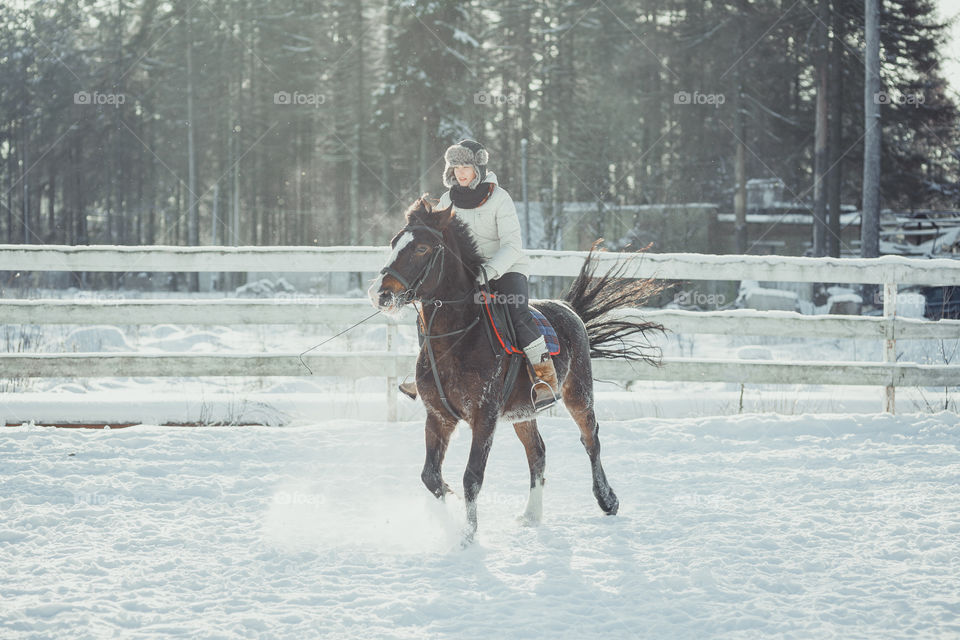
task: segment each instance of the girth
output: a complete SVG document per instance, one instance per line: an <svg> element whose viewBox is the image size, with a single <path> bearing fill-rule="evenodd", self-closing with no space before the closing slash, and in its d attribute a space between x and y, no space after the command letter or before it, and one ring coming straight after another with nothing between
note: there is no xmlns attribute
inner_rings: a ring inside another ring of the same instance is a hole
<svg viewBox="0 0 960 640"><path fill-rule="evenodd" d="M422 305L432 304L433 308L426 327L422 328L418 319L418 333L423 337L431 370L442 404L451 415L458 420L463 420L462 416L452 407L443 389L432 344L432 339L448 337L455 335L464 334L478 324L484 316L482 308L478 310L477 317L465 327L452 331L433 335L431 331L437 311L445 304L460 304L476 298L477 294L482 290L478 287L459 299L443 301L445 300L420 301ZM504 382L503 400L505 404L510 396L523 360L523 354L510 354L508 366ZM496 344L488 323L480 323L484 328L487 339L499 365L504 353L496 349ZM512 336L512 323L507 323ZM420 315L425 318L425 314Z"/></svg>

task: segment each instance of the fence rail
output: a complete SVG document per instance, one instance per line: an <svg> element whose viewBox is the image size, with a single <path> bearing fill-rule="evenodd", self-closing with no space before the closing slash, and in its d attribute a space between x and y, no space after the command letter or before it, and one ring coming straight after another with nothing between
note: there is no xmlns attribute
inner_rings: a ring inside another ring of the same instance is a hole
<svg viewBox="0 0 960 640"><path fill-rule="evenodd" d="M960 338L960 321L901 318L895 313L898 285L960 285L960 260L924 260L890 256L874 259L844 259L765 256L722 256L691 254L632 254L600 253L600 268L621 258L632 258L626 277L656 277L669 280L742 280L876 284L884 286L884 317L838 316L808 316L793 312L646 310L642 316L662 323L676 333L881 339L884 343L884 362L783 362L681 358L668 358L662 368L627 362L594 360L595 376L602 379L841 385L876 385L886 387L884 410L893 411L895 386L960 386L960 365L896 362L896 340ZM389 253L381 247L84 247L0 245L0 270L35 271L170 272L218 271L309 272L377 272ZM348 325L371 313L367 300L292 295L281 299L171 299L137 300L96 299L87 300L0 300L0 318L4 324L137 325L166 323L203 325L296 324ZM0 377L298 376L308 374L295 354L0 353ZM315 374L357 378L387 377L388 417L395 417L395 380L412 369L415 356L396 352L396 325L413 321L378 315L369 322L388 325L386 351L312 354L303 358ZM530 251L532 275L576 276L586 252Z"/></svg>
<svg viewBox="0 0 960 640"><path fill-rule="evenodd" d="M662 367L654 367L641 363L601 360L593 360L594 378L613 380L732 382L767 384L809 384L867 386L952 386L958 383L960 368L956 365L926 365L910 363L838 362L774 362L763 360L736 360L685 358L666 358ZM47 354L0 354L0 377L45 378L93 377L204 377L302 376L310 374L295 353L268 354L254 352L225 354L87 353ZM373 351L333 353L303 356L303 360L315 376L358 378L401 376L413 371L416 355Z"/></svg>
<svg viewBox="0 0 960 640"><path fill-rule="evenodd" d="M346 298L311 298L295 295L284 298L262 299L81 300L0 300L0 316L6 324L74 325L81 324L148 325L154 324L241 325L351 324L371 313L370 303L366 299ZM650 309L640 312L643 318L660 322L678 334L729 334L798 337L814 336L844 338L946 339L960 337L960 320L929 321L915 318L826 315L812 316L786 311L757 311L742 309L710 312ZM397 325L412 324L413 316L397 318L380 314L369 320L368 324Z"/></svg>
<svg viewBox="0 0 960 640"><path fill-rule="evenodd" d="M91 271L128 273L149 272L379 272L389 254L388 247L229 247L0 245L0 271ZM858 284L960 285L960 261L945 259L922 259L893 256L865 259L670 253L623 254L612 252L601 252L596 255L602 265L629 256L636 258L627 272L627 277L656 277L674 280L749 280L803 282L832 282ZM534 275L573 276L578 274L586 252L529 250Z"/></svg>

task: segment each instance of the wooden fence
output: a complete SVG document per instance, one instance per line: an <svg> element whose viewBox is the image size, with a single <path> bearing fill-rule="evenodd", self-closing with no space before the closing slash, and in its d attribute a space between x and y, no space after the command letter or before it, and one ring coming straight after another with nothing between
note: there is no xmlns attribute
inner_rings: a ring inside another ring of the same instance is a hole
<svg viewBox="0 0 960 640"><path fill-rule="evenodd" d="M874 259L848 259L696 254L644 254L632 260L627 277L656 277L669 280L740 280L875 284L883 286L883 316L810 316L793 312L648 310L643 316L661 322L677 334L765 335L791 337L872 338L883 341L883 362L782 361L690 358L668 358L661 369L638 363L595 360L595 377L606 379L837 385L873 385L885 387L884 410L893 412L896 386L940 387L960 385L960 365L897 362L897 339L960 339L960 320L931 321L897 316L898 287L906 285L960 285L960 261L912 259L890 256ZM378 272L389 252L380 247L92 247L0 245L0 271L175 272ZM0 320L3 324L142 325L165 323L199 325L304 324L349 325L371 313L368 300L292 296L280 299L166 299L144 300L91 299L87 300L0 300ZM307 374L295 353L165 354L117 353L4 353L0 355L0 377L300 376ZM415 356L396 351L397 320L380 314L368 322L386 325L386 344L381 352L319 352L303 357L314 372L350 378L387 377L388 418L396 418L396 378L412 371ZM534 276L576 276L586 252L529 251ZM604 253L598 256L602 264L624 258L624 254Z"/></svg>

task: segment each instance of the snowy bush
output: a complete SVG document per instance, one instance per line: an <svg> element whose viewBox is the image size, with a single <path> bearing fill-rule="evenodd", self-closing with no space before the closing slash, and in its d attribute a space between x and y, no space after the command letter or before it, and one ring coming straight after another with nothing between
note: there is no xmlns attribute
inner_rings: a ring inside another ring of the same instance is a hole
<svg viewBox="0 0 960 640"><path fill-rule="evenodd" d="M237 288L235 292L238 297L271 298L275 297L279 294L289 294L295 292L295 288L285 279L281 277L274 281L267 279L263 279L243 285Z"/></svg>
<svg viewBox="0 0 960 640"><path fill-rule="evenodd" d="M131 351L135 350L129 343L121 330L114 326L99 325L79 328L72 331L64 338L63 347L64 352L92 352L115 351Z"/></svg>

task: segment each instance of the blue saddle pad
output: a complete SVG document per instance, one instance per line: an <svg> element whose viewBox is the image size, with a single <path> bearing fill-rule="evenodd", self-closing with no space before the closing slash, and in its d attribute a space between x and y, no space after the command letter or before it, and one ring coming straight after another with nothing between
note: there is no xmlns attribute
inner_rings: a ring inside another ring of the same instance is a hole
<svg viewBox="0 0 960 640"><path fill-rule="evenodd" d="M544 337L550 355L557 355L560 350L557 334L555 330L543 314L534 307L530 306L530 312L539 330ZM491 313L490 303L486 301L485 305L487 317L500 344L507 353L523 353L522 349L512 344L502 325L504 318L498 314Z"/></svg>

